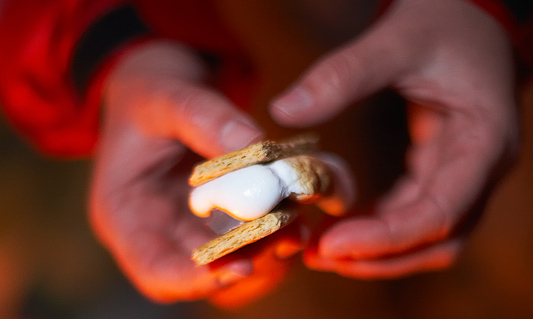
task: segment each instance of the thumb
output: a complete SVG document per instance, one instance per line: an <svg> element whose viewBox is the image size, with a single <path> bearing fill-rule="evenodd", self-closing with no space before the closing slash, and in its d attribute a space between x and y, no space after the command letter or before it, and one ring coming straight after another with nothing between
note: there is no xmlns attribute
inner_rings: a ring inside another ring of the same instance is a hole
<svg viewBox="0 0 533 319"><path fill-rule="evenodd" d="M221 94L203 84L206 80L207 72L203 63L191 50L177 44L159 41L154 41L129 51L116 66L108 82L105 96L108 113L127 122L133 119L136 125L147 135L178 140L202 156L209 158L244 147L262 138L263 132L251 117L239 109Z"/></svg>
<svg viewBox="0 0 533 319"><path fill-rule="evenodd" d="M407 41L402 41L395 19L384 17L381 22L377 24L359 39L354 41L324 57L313 66L290 88L273 101L270 110L272 117L281 124L300 127L317 124L327 121L338 114L353 102L369 95L387 86L391 85L403 69L407 67L410 48L405 45Z"/></svg>
<svg viewBox="0 0 533 319"><path fill-rule="evenodd" d="M219 93L194 83L179 82L175 81L162 98L153 99L145 109L147 112L141 116L143 124L146 129L159 136L174 138L179 140L198 154L208 158L239 149L261 140L264 134L262 130L250 116L239 109Z"/></svg>

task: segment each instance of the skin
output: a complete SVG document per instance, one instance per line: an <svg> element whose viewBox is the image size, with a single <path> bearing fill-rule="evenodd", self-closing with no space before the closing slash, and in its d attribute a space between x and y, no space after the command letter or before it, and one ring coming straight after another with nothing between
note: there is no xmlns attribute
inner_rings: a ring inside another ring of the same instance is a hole
<svg viewBox="0 0 533 319"><path fill-rule="evenodd" d="M272 102L271 115L281 124L296 127L311 127L339 115L348 105L384 88L393 88L412 104L410 126L413 142L407 154L407 172L385 196L379 200L364 216L348 217L335 222L317 235L317 243L307 250L304 258L307 266L317 270L328 271L355 278L384 278L401 276L417 272L444 268L452 264L464 246L466 226L479 216L490 191L503 174L516 154L519 142L519 126L514 94L513 61L509 42L503 29L490 17L466 1L452 0L405 0L396 2L362 37L350 42L317 62L289 89Z"/></svg>
<svg viewBox="0 0 533 319"><path fill-rule="evenodd" d="M93 229L112 254L124 272L143 294L156 301L169 302L207 298L220 307L233 308L241 306L272 290L283 278L290 266L292 256L303 249L309 236L301 223L296 222L253 245L253 249L245 248L206 266L196 267L190 258L193 250L217 236L205 226L205 221L193 214L188 207L188 197L191 190L187 181L194 164L201 160L198 156L209 158L242 148L263 138L264 133L250 117L205 83L209 76L201 61L195 57L187 47L168 42L154 41L129 51L116 66L108 80L103 97L105 112L92 186L90 214ZM333 184L344 191L333 194L321 203L324 209L339 210L338 203L348 203L353 196L353 185L336 179ZM347 168L341 159L332 155L322 154L323 160L335 174L346 175Z"/></svg>
<svg viewBox="0 0 533 319"><path fill-rule="evenodd" d="M187 48L171 43L156 41L131 50L118 64L109 78L103 98L105 113L92 187L90 217L95 232L110 251L124 272L141 292L153 300L163 302L209 298L222 307L234 307L247 303L272 289L288 269L286 257L301 249L298 225L290 228L259 245L254 253L243 251L210 266L196 267L190 257L192 250L216 236L205 227L203 221L189 211L187 202L190 189L186 181L194 163L200 160L190 150L208 158L241 148L262 138L264 133L249 116L240 111L220 94L202 84L207 76L203 65Z"/></svg>
<svg viewBox="0 0 533 319"><path fill-rule="evenodd" d="M461 222L476 216L492 186L498 181L517 149L518 135L510 46L503 30L489 17L468 3L457 0L399 0L364 35L318 61L296 84L272 102L271 115L281 124L298 127L311 127L340 114L347 105L383 88L392 87L417 106L411 121L414 142L408 154L409 170L388 195L380 199L366 217L347 216L334 222L316 233L317 242L306 250L304 261L311 268L358 278L392 277L449 266L464 245L464 237L457 230ZM206 298L221 307L240 307L268 292L282 280L290 265L288 257L305 247L306 237L297 223L263 240L252 250L246 248L211 266L195 267L190 258L191 250L215 236L187 208L188 187L186 181L196 154L208 158L241 148L262 138L264 133L249 116L243 113L219 93L205 84L209 76L207 70L187 47L155 40L130 50L122 57L109 76L103 97L104 117L91 194L90 218L95 232L114 257L124 272L142 293L155 301L168 302ZM336 185L354 185L344 171Z"/></svg>

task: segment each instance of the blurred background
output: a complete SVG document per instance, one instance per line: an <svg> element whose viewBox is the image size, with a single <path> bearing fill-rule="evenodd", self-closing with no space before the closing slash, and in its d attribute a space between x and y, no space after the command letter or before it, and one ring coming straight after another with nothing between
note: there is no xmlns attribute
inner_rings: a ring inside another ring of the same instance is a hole
<svg viewBox="0 0 533 319"><path fill-rule="evenodd" d="M524 128L524 146L517 163L490 199L486 212L470 239L463 255L452 269L391 280L362 281L308 270L298 261L289 277L276 291L243 309L232 311L219 310L203 301L170 305L153 304L138 294L116 268L110 256L97 242L89 229L86 212L91 166L91 160L66 161L50 158L35 151L12 130L4 118L0 118L0 319L84 318L151 318L155 319L190 318L366 318L533 318L533 85L528 85L520 96ZM358 33L370 20L375 8L356 1L357 8L345 1L332 1L321 9L319 2L308 11L294 10L303 1L293 0L276 6L238 1L226 1L225 13L252 51L263 75L264 83L256 94L254 114L275 137L293 133L278 127L266 117L266 102L286 86L325 49L335 46ZM340 153L350 161L358 181L362 203L385 191L402 171L403 153L408 142L403 102L391 93L383 93L360 103L358 107L332 122L319 128L325 149ZM359 18L339 16L358 11Z"/></svg>

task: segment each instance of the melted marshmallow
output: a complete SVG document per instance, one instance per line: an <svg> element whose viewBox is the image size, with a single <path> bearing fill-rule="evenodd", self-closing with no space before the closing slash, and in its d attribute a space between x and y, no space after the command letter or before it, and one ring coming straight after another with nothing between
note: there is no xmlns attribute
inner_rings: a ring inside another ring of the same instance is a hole
<svg viewBox="0 0 533 319"><path fill-rule="evenodd" d="M213 209L221 209L238 219L246 221L254 220L267 214L282 200L292 193L303 193L302 187L298 182L298 176L294 169L282 159L265 165L254 165L231 172L194 188L190 195L189 206L194 214L201 217L208 217Z"/></svg>

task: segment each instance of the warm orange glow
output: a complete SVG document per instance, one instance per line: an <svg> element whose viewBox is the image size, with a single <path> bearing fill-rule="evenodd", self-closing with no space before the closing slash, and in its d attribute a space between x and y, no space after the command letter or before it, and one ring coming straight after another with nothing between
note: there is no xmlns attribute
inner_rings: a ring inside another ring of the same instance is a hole
<svg viewBox="0 0 533 319"><path fill-rule="evenodd" d="M254 264L254 274L242 281L211 297L209 301L221 308L228 310L235 310L249 304L264 295L274 290L282 279L287 271L287 265L272 255L276 253L275 246L270 246L267 251L255 257Z"/></svg>
<svg viewBox="0 0 533 319"><path fill-rule="evenodd" d="M438 132L442 125L442 114L436 110L428 108L424 106L411 103L408 109L409 130L414 143L423 143L432 139Z"/></svg>

